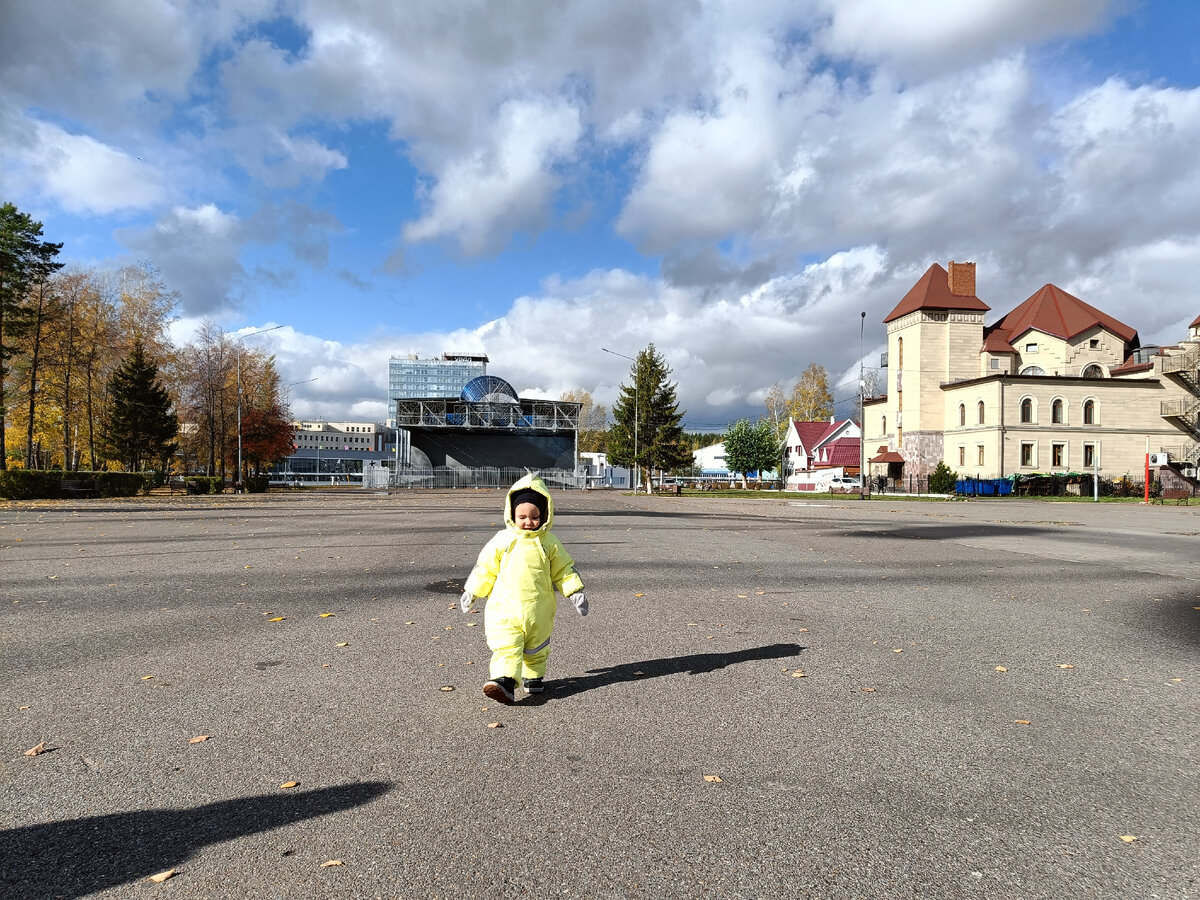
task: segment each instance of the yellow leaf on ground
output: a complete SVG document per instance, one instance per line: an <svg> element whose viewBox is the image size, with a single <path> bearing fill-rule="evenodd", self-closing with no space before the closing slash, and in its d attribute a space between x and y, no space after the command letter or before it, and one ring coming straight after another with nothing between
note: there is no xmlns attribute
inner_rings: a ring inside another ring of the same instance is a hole
<svg viewBox="0 0 1200 900"><path fill-rule="evenodd" d="M440 687L440 691L445 692L452 692L456 689L453 686L448 685Z"/></svg>
<svg viewBox="0 0 1200 900"><path fill-rule="evenodd" d="M46 745L45 741L43 741L24 752L24 756L34 756L39 755L45 752L49 749Z"/></svg>
<svg viewBox="0 0 1200 900"><path fill-rule="evenodd" d="M177 870L171 869L148 877L148 881L155 883L162 883L178 874Z"/></svg>
<svg viewBox="0 0 1200 900"><path fill-rule="evenodd" d="M876 689L872 687L865 687L861 688L861 692L873 693L876 692Z"/></svg>
<svg viewBox="0 0 1200 900"><path fill-rule="evenodd" d="M717 775L704 775L703 777L706 782L713 783L722 783L723 779Z"/></svg>
<svg viewBox="0 0 1200 900"><path fill-rule="evenodd" d="M475 627L479 626L477 622L471 622L467 623L466 627Z"/></svg>
<svg viewBox="0 0 1200 900"><path fill-rule="evenodd" d="M737 598L742 599L747 599L749 595L739 594L738 593Z"/></svg>
<svg viewBox="0 0 1200 900"><path fill-rule="evenodd" d="M275 617L268 620L270 622L279 622L284 621L286 617L281 616L279 617Z"/></svg>
<svg viewBox="0 0 1200 900"><path fill-rule="evenodd" d="M1076 667L1071 664L1058 664L1056 668L1063 669L1072 669Z"/></svg>
<svg viewBox="0 0 1200 900"><path fill-rule="evenodd" d="M204 742L209 740L211 736L209 735L198 735L189 739L189 744L196 744Z"/></svg>
<svg viewBox="0 0 1200 900"><path fill-rule="evenodd" d="M801 670L797 670L792 673L792 677L797 678L801 678L808 677L806 673Z"/></svg>
<svg viewBox="0 0 1200 900"><path fill-rule="evenodd" d="M328 867L339 867L345 865L342 861L338 859L330 859L323 863L319 866L323 868Z"/></svg>
<svg viewBox="0 0 1200 900"><path fill-rule="evenodd" d="M332 613L322 613L319 617L325 618L332 617L336 617L336 614Z"/></svg>
<svg viewBox="0 0 1200 900"><path fill-rule="evenodd" d="M341 648L350 646L349 642L342 642L335 645L340 648Z"/></svg>
<svg viewBox="0 0 1200 900"><path fill-rule="evenodd" d="M289 781L280 784L279 787L281 789L290 789L299 786L299 782L295 781Z"/></svg>
<svg viewBox="0 0 1200 900"><path fill-rule="evenodd" d="M501 722L493 722L489 723L487 727L490 729L497 729L505 727Z"/></svg>
<svg viewBox="0 0 1200 900"><path fill-rule="evenodd" d="M798 633L808 633L810 629L806 628L800 628Z"/></svg>
<svg viewBox="0 0 1200 900"><path fill-rule="evenodd" d="M252 568L252 566L250 565L246 565L245 564L244 569L248 570Z"/></svg>
<svg viewBox="0 0 1200 900"><path fill-rule="evenodd" d="M1031 724L1030 720L1014 720L1014 723L1017 724L1027 725Z"/></svg>
<svg viewBox="0 0 1200 900"><path fill-rule="evenodd" d="M1128 843L1132 843L1138 841L1139 837L1135 835L1123 835L1119 837L1123 842Z"/></svg>
<svg viewBox="0 0 1200 900"><path fill-rule="evenodd" d="M640 592L633 595L636 597L640 597L644 596L644 594Z"/></svg>
<svg viewBox="0 0 1200 900"><path fill-rule="evenodd" d="M893 650L894 653L902 653L904 652L902 648L898 648Z"/></svg>
<svg viewBox="0 0 1200 900"><path fill-rule="evenodd" d="M414 625L416 621L406 621L404 624L408 626Z"/></svg>
<svg viewBox="0 0 1200 900"><path fill-rule="evenodd" d="M142 678L140 679L144 681L152 679L156 677L155 675L148 675L140 677Z"/></svg>
<svg viewBox="0 0 1200 900"><path fill-rule="evenodd" d="M1002 666L997 666L996 668L995 666L995 671L1000 672L1006 672L1008 671L1006 667Z"/></svg>

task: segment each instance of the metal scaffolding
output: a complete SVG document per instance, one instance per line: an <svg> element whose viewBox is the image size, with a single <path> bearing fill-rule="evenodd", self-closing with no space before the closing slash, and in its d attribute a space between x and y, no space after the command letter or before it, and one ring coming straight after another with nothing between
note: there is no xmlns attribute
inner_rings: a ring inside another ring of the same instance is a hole
<svg viewBox="0 0 1200 900"><path fill-rule="evenodd" d="M581 403L568 401L538 400L466 402L460 399L440 398L424 398L406 399L396 398L396 423L399 428L442 428L556 432L578 430Z"/></svg>

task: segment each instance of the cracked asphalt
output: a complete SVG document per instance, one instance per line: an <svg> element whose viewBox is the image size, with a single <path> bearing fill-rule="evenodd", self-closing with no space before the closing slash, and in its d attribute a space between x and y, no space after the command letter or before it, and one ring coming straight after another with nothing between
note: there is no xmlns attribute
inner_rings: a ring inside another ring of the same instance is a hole
<svg viewBox="0 0 1200 900"><path fill-rule="evenodd" d="M456 597L480 547L501 524L502 491L314 493L9 503L0 507L0 887L4 898L623 898L1200 898L1200 508L1001 500L930 502L636 496L556 491L556 531L579 563L593 612L582 620L560 603L545 696L503 708L481 695L488 659L480 614L460 615Z"/></svg>

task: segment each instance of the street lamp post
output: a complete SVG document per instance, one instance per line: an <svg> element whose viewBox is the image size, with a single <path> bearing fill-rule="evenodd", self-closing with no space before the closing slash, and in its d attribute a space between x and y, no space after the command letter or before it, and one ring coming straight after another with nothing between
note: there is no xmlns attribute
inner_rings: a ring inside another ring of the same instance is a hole
<svg viewBox="0 0 1200 900"><path fill-rule="evenodd" d="M640 485L640 464L638 460L638 383L637 372L635 368L633 383L635 397L634 448L635 478L637 483L634 489L636 493ZM636 364L637 360L626 355L602 347L602 351L630 360Z"/></svg>
<svg viewBox="0 0 1200 900"><path fill-rule="evenodd" d="M865 324L866 311L862 311L860 319L860 377L859 381L860 419L860 501L864 498L867 477L865 431L865 382L863 356L863 331Z"/></svg>
<svg viewBox="0 0 1200 900"><path fill-rule="evenodd" d="M252 332L240 336L236 351L237 359L237 435L238 453L235 490L241 489L243 476L242 471L242 392L240 374L241 338L253 336L282 328L283 324Z"/></svg>

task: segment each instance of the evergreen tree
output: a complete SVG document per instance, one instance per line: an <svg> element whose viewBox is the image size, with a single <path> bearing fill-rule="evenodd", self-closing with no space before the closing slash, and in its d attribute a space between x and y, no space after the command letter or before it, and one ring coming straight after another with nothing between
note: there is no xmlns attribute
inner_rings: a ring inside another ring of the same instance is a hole
<svg viewBox="0 0 1200 900"><path fill-rule="evenodd" d="M42 224L33 220L10 203L5 203L0 209L0 470L7 469L7 452L5 433L8 419L5 398L5 386L8 362L18 351L17 341L27 333L32 323L32 313L26 302L28 291L33 287L41 284L63 264L53 261L63 245L40 240L42 233Z"/></svg>
<svg viewBox="0 0 1200 900"><path fill-rule="evenodd" d="M675 384L669 381L670 369L651 343L645 350L639 352L631 371L631 385L622 385L620 396L612 409L614 421L608 443L608 459L612 464L630 467L638 466L644 469L646 491L650 491L654 469L666 471L690 464L691 454L682 429L683 411L679 410Z"/></svg>
<svg viewBox="0 0 1200 900"><path fill-rule="evenodd" d="M102 445L109 458L120 461L128 471L139 471L148 463L158 465L165 471L178 446L175 440L179 427L169 394L159 381L157 364L147 358L140 339L135 339L133 348L107 384L110 403L102 429Z"/></svg>
<svg viewBox="0 0 1200 900"><path fill-rule="evenodd" d="M753 424L743 418L731 426L724 438L726 465L730 471L742 474L744 487L747 474L751 472L760 472L771 469L779 462L779 443L775 438L773 425L766 420Z"/></svg>

